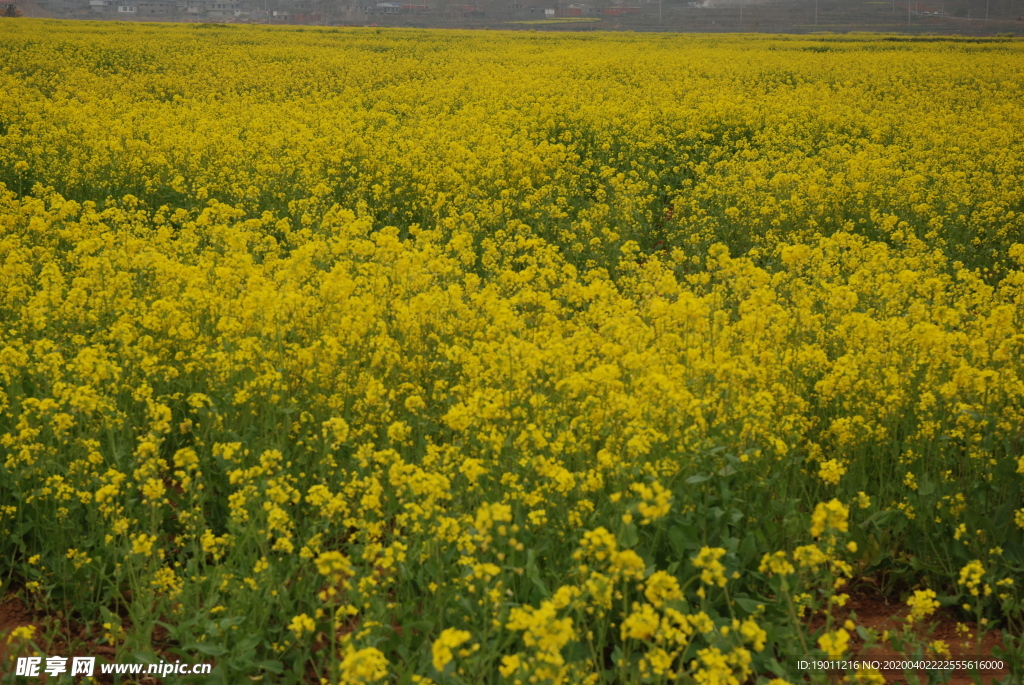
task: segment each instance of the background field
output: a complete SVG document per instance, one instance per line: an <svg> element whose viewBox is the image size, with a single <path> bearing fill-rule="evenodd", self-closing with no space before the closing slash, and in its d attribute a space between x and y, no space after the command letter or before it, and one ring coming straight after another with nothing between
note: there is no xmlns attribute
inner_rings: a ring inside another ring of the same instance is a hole
<svg viewBox="0 0 1024 685"><path fill-rule="evenodd" d="M26 17L135 21L162 21L325 26L365 26L439 28L467 28L546 31L606 31L739 32L800 34L862 32L884 32L908 35L1017 36L1024 34L1024 0L579 0L477 0L472 1L437 0L427 3L394 3L389 7L374 0L228 0L216 3L203 0L121 0L138 8L135 14L120 13L114 0L104 0L108 5L90 5L89 0L15 0Z"/></svg>
<svg viewBox="0 0 1024 685"><path fill-rule="evenodd" d="M0 24L0 315L0 575L8 620L5 659L36 651L213 661L216 682L627 682L733 683L804 678L795 658L877 651L936 656L1002 648L1009 678L1020 678L1024 507L1024 46L1019 42L871 38L569 34L117 24L20 20ZM850 610L866 586L904 615L885 636ZM941 614L954 633L928 636L927 624Z"/></svg>

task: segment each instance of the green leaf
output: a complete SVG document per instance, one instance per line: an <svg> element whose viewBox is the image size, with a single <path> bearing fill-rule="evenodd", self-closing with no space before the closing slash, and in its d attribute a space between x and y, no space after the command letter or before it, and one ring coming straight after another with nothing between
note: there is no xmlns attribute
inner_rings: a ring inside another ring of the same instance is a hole
<svg viewBox="0 0 1024 685"><path fill-rule="evenodd" d="M753 535L746 535L739 547L739 554L741 564L745 565L758 558L758 554L757 543Z"/></svg>
<svg viewBox="0 0 1024 685"><path fill-rule="evenodd" d="M210 656L221 656L228 651L222 646L214 644L208 644L192 643L182 647L182 652L196 652Z"/></svg>
<svg viewBox="0 0 1024 685"><path fill-rule="evenodd" d="M695 550L699 547L698 540L695 529L688 526L676 525L671 528L668 532L668 536L674 551L677 556L684 556L688 551Z"/></svg>
<svg viewBox="0 0 1024 685"><path fill-rule="evenodd" d="M550 596L550 593L543 581L536 560L536 551L531 549L527 554L526 573L528 578L531 582L541 593L542 597L546 598Z"/></svg>
<svg viewBox="0 0 1024 685"><path fill-rule="evenodd" d="M227 617L219 621L219 626L222 631L228 630L233 626L242 624L245 620L245 618L240 616L233 616L231 617Z"/></svg>
<svg viewBox="0 0 1024 685"><path fill-rule="evenodd" d="M765 603L749 597L735 597L733 602L748 614L753 614L757 612L760 605Z"/></svg>
<svg viewBox="0 0 1024 685"><path fill-rule="evenodd" d="M257 666L266 671L274 673L279 675L283 673L284 670L284 666L282 662L275 660L270 660L266 661L261 661L256 663Z"/></svg>
<svg viewBox="0 0 1024 685"><path fill-rule="evenodd" d="M628 523L620 531L618 537L619 544L624 548L628 549L634 547L639 541L638 529L634 523Z"/></svg>

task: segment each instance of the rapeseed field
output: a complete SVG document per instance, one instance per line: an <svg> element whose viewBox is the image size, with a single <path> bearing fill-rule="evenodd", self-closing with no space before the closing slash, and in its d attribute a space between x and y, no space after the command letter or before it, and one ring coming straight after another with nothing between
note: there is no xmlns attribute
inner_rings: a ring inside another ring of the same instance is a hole
<svg viewBox="0 0 1024 685"><path fill-rule="evenodd" d="M842 658L864 644L918 656L946 656L950 645L911 635L939 611L954 612L969 640L1001 629L1007 662L1020 679L1024 510L1024 43L1006 41L895 41L873 36L798 37L516 33L15 21L0 24L0 538L0 594L22 600L39 621L7 632L5 664L63 638L70 651L105 645L110 660L180 659L215 663L212 683L796 683L809 677L797 657ZM852 583L868 578L908 611L907 629L879 635L846 611ZM882 683L871 669L845 675L848 682Z"/></svg>

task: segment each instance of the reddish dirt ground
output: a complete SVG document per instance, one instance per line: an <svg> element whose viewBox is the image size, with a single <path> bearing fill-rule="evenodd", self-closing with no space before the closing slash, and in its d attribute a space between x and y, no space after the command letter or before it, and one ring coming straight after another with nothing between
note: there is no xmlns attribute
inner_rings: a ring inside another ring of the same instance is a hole
<svg viewBox="0 0 1024 685"><path fill-rule="evenodd" d="M75 656L94 656L111 662L115 657L114 647L99 642L91 635L86 627L73 622L66 623L63 631L53 631L58 635L53 641L43 644L38 641L38 637L45 632L48 619L33 614L20 598L13 594L9 594L0 599L0 677L14 668L9 659L10 647L7 643L7 637L13 629L24 626L35 626L37 631L36 643L45 650L45 654L70 657ZM150 677L144 677L136 682L140 685L156 685L161 680ZM100 683L113 683L113 677L105 677L97 673L91 682ZM49 677L44 675L34 682L46 682ZM122 680L127 683L132 681Z"/></svg>
<svg viewBox="0 0 1024 685"><path fill-rule="evenodd" d="M1003 636L999 630L988 631L983 637L979 648L975 638L970 638L958 632L958 624L963 624L973 636L977 636L977 627L974 622L966 622L959 619L951 609L940 609L919 627L915 634L927 641L942 640L949 646L951 660L973 660L993 658L993 649L1003 644ZM888 599L870 585L862 583L849 592L851 597L845 608L848 612L856 615L856 623L881 633L886 630L896 632L906 625L905 619L909 611L909 606ZM879 646L865 652L862 640L856 638L850 642L852 649L858 656L871 657L882 655L892 656L893 649ZM966 671L954 671L948 685L970 685L975 682ZM988 684L1004 679L1009 673L1008 667L998 672L987 672L981 675L982 682ZM882 672L889 683L907 683L907 677L901 672ZM928 682L924 672L919 672L922 684ZM925 633L927 627L933 628L930 634Z"/></svg>

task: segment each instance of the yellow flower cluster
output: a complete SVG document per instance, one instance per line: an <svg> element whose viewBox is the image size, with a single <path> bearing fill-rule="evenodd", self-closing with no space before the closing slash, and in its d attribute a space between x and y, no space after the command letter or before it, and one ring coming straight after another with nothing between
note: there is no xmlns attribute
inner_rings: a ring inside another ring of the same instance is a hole
<svg viewBox="0 0 1024 685"><path fill-rule="evenodd" d="M818 641L819 647L828 655L827 659L836 660L841 659L846 652L848 645L850 635L845 629L841 628L833 632L823 634Z"/></svg>
<svg viewBox="0 0 1024 685"><path fill-rule="evenodd" d="M816 538L821 536L824 532L829 531L848 532L849 508L838 500L834 499L827 503L821 503L816 506L812 516L811 535Z"/></svg>
<svg viewBox="0 0 1024 685"><path fill-rule="evenodd" d="M432 663L435 669L439 672L443 672L447 664L452 661L453 657L452 650L469 641L472 636L468 631L460 630L450 628L444 630L432 646Z"/></svg>
<svg viewBox="0 0 1024 685"><path fill-rule="evenodd" d="M715 548L703 547L693 561L693 566L701 570L701 582L710 585L716 585L723 588L727 584L727 579L725 575L725 567L719 560L726 554L726 550L722 548Z"/></svg>
<svg viewBox="0 0 1024 685"><path fill-rule="evenodd" d="M986 570L980 560L975 560L970 562L961 569L958 582L966 588L971 595L975 596L979 596L979 587L981 584ZM985 590L990 592L987 585Z"/></svg>
<svg viewBox="0 0 1024 685"><path fill-rule="evenodd" d="M940 605L936 598L936 592L927 588L926 590L918 590L908 599L907 604L911 608L906 620L911 623L922 620L932 614Z"/></svg>
<svg viewBox="0 0 1024 685"><path fill-rule="evenodd" d="M156 621L175 627L177 641L223 650L225 679L271 678L286 663L311 662L325 682L458 681L498 673L510 683L689 682L737 685L774 669L773 645L846 600L842 584L880 557L879 541L898 523L900 555L975 602L1017 607L1013 575L1024 529L1020 435L1024 419L1024 120L1020 42L895 44L864 37L774 37L424 32L242 26L62 23L43 21L5 23L0 88L0 555L28 601L73 611L126 654L149 650ZM826 625L816 645L833 659L847 652L851 628ZM915 621L934 609L935 594L920 590L909 602ZM978 559L939 578L951 559Z"/></svg>

